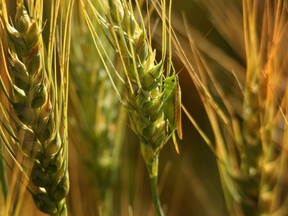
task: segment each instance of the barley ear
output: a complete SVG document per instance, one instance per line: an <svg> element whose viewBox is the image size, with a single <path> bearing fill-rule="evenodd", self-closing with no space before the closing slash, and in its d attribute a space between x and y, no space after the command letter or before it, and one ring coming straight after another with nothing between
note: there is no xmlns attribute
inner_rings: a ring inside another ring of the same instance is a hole
<svg viewBox="0 0 288 216"><path fill-rule="evenodd" d="M96 13L100 24L108 39L119 55L118 56L121 62L123 73L119 74L124 81L123 95L121 99L127 111L129 120L129 125L134 133L139 137L140 141L141 151L148 170L152 185L154 200L158 215L163 215L157 192L158 161L160 152L175 129L174 127L169 128L169 122L174 125L169 118L165 109L163 108L174 107L174 103L167 99L172 95L173 90L168 89L163 79L165 70L164 67L166 52L166 16L163 12L163 47L163 59L158 63L156 63L156 51L153 50L146 32L144 23L139 6L136 2L135 14L132 5L129 1L109 0L107 4L102 3L102 8L103 12ZM170 77L175 76L175 74L170 74L171 64L169 61L166 75ZM165 11L165 1L162 1L162 10ZM100 50L100 54L105 55L104 51ZM138 15L137 19L135 16L136 12Z"/></svg>
<svg viewBox="0 0 288 216"><path fill-rule="evenodd" d="M234 92L230 97L223 81L217 78L228 74L216 74L222 71L210 70L208 64L200 54L189 32L189 27L185 21L189 42L194 58L185 55L178 41L177 50L186 66L203 102L214 133L215 145L211 148L217 156L220 176L229 214L234 215L288 215L287 202L288 198L287 185L287 122L287 50L287 39L283 36L287 34L287 2L282 0L276 1L256 1L242 0L242 14L235 2L220 1L202 1L201 4L205 4L213 18L213 22L217 20L218 31L223 33L229 43L237 49L245 45L246 63L244 67L240 66L238 71L232 74L231 83L236 81L240 87L230 84ZM226 67L226 73L231 73L229 65L236 65L233 59L226 62L219 62L222 67ZM227 6L229 12L223 18L223 7L215 9L214 5L220 3ZM223 25L223 19L234 20L228 27ZM213 56L213 63L219 61L219 56ZM222 54L220 60L226 59L230 55ZM240 38L235 41L235 35Z"/></svg>

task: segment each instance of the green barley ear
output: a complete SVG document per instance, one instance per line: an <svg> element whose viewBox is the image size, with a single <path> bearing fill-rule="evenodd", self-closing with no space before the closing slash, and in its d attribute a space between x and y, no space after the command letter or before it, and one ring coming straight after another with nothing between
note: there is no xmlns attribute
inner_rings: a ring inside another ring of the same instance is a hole
<svg viewBox="0 0 288 216"><path fill-rule="evenodd" d="M7 148L10 153L21 167L20 174L18 168L14 170L12 176L26 176L25 181L29 190L32 194L35 203L40 210L51 215L67 215L65 200L69 187L69 183L67 157L67 125L65 112L67 112L67 91L65 85L67 82L67 69L62 59L59 60L63 67L59 68L52 66L52 61L56 52L50 49L52 48L55 40L55 36L51 35L48 45L48 53L44 53L45 45L42 40L42 10L43 2L37 1L28 5L30 11L25 7L23 1L17 1L16 15L14 24L12 24L3 16L5 32L5 37L8 43L4 50L6 60L7 74L9 78L9 84L5 85L1 77L1 89L6 95L10 103L8 106L1 104L1 110L4 114L5 118L1 123L1 137ZM51 5L52 11L50 33L52 34L57 16L57 3ZM14 199L17 203L18 198L16 194L10 193L10 200ZM17 184L17 180L11 182L10 188L15 188ZM59 74L57 78L54 73L53 75L52 70ZM62 58L61 50L58 58ZM67 42L63 42L64 49ZM6 210L9 211L9 204ZM33 18L30 14L34 14Z"/></svg>
<svg viewBox="0 0 288 216"><path fill-rule="evenodd" d="M151 180L154 200L158 215L163 215L157 193L158 161L159 155L161 150L171 135L175 136L176 128L174 114L176 87L178 84L175 72L170 75L171 65L171 55L168 61L167 72L167 78L164 78L165 70L164 64L166 53L166 1L161 2L162 11L163 27L163 47L162 60L156 64L156 51L152 49L148 36L145 29L145 26L138 3L136 2L136 12L134 13L131 1L109 0L108 3L100 2L101 11L94 8L95 16L98 18L104 32L117 53L122 66L123 74L116 71L117 77L121 79L124 84L123 93L120 97L127 110L131 129L139 137L140 141L141 151L146 163ZM88 17L86 17L87 22L95 39L99 38ZM95 44L102 56L108 56L99 42ZM179 97L178 104L179 102L181 108L181 101ZM177 116L181 119L181 114ZM168 51L171 52L170 46ZM110 73L107 65L108 73Z"/></svg>

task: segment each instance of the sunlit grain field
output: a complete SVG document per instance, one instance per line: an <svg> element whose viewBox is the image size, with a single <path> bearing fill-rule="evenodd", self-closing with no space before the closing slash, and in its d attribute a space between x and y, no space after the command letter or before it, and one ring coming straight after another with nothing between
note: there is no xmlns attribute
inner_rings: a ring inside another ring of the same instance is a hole
<svg viewBox="0 0 288 216"><path fill-rule="evenodd" d="M145 216L210 215L263 215L284 216L288 214L287 155L287 73L288 69L287 36L287 1L212 0L174 1L79 0L49 1L24 0L12 1L0 0L0 49L0 215L62 215Z"/></svg>

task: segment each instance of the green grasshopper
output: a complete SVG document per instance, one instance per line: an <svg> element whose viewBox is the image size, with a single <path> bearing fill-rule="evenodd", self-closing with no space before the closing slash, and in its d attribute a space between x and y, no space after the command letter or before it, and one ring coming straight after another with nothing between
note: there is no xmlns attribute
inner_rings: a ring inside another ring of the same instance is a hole
<svg viewBox="0 0 288 216"><path fill-rule="evenodd" d="M179 149L176 137L175 131L177 130L177 132L178 136L181 140L183 136L182 133L182 128L181 107L181 91L179 83L178 77L175 73L169 77L165 78L164 83L163 102L163 106L165 118L169 119L168 120L170 130L172 133L172 137L175 147L176 152L179 153Z"/></svg>

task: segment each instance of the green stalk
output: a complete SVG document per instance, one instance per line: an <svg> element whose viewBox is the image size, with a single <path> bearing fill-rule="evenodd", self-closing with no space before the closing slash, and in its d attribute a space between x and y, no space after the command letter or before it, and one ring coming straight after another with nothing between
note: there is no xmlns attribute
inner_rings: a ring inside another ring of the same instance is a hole
<svg viewBox="0 0 288 216"><path fill-rule="evenodd" d="M5 170L5 164L4 160L3 155L1 155L0 158L0 178L2 190L4 197L5 201L6 200L8 192L8 187L7 178ZM0 143L0 150L1 154L4 152L1 150L3 150L1 142Z"/></svg>
<svg viewBox="0 0 288 216"><path fill-rule="evenodd" d="M113 190L110 186L110 188L106 188L103 195L101 197L103 209L102 210L103 212L103 216L108 216L113 214L111 206L112 208L113 206Z"/></svg>
<svg viewBox="0 0 288 216"><path fill-rule="evenodd" d="M149 175L151 183L152 198L153 198L154 205L157 215L158 216L164 216L164 215L159 198L158 190L157 186L158 180L158 172L159 156L156 154L151 155L151 149L147 146L142 143L141 144L141 150L145 160ZM149 153L150 151L150 155Z"/></svg>
<svg viewBox="0 0 288 216"><path fill-rule="evenodd" d="M153 200L154 204L157 214L157 216L164 216L164 215L161 205L159 198L157 187L158 177L156 174L156 176L150 177L152 193Z"/></svg>

